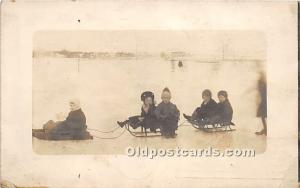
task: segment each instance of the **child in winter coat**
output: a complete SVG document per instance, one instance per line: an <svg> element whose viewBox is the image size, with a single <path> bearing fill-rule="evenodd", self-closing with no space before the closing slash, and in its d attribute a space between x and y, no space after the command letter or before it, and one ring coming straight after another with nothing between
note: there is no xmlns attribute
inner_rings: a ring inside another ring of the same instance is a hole
<svg viewBox="0 0 300 188"><path fill-rule="evenodd" d="M164 88L161 97L162 101L157 107L155 111L155 114L159 122L161 129L160 127L161 132L164 137L168 138L172 137L173 139L176 135L175 132L176 128L177 130L180 113L175 104L174 104L170 102L171 98L171 93L169 89L168 88Z"/></svg>

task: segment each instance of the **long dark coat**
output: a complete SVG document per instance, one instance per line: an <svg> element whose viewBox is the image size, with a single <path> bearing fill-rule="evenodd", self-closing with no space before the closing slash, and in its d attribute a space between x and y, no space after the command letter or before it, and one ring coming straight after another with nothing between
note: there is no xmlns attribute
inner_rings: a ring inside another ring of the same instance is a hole
<svg viewBox="0 0 300 188"><path fill-rule="evenodd" d="M160 128L157 126L158 122L157 124L157 119L155 113L155 109L157 108L153 105L149 107L148 112L145 112L145 111L142 106L141 111L141 117L145 118L144 119L142 123L144 127L144 128L148 129L147 128L153 129Z"/></svg>
<svg viewBox="0 0 300 188"><path fill-rule="evenodd" d="M260 100L261 100L259 105L258 108L257 113L257 117L262 117L266 118L267 116L267 86L265 81L261 80L259 80L258 85L258 89L260 96Z"/></svg>
<svg viewBox="0 0 300 188"><path fill-rule="evenodd" d="M48 133L51 135L49 135L51 139L56 139L58 140L68 136L76 138L76 137L80 138L85 136L87 126L86 125L86 118L82 110L81 109L77 109L79 110L71 111L68 115L68 116L65 120L61 122Z"/></svg>
<svg viewBox="0 0 300 188"><path fill-rule="evenodd" d="M156 109L155 105L151 105L148 110L146 113L142 106L141 111L141 115L133 116L129 117L129 123L131 127L135 129L141 126L147 129L150 128L150 129L154 129L159 128L157 121L157 119L155 115L155 109ZM142 117L145 119L142 121L140 121L139 118Z"/></svg>
<svg viewBox="0 0 300 188"><path fill-rule="evenodd" d="M201 120L204 119L209 119L214 116L216 115L217 107L217 103L214 101L216 100L210 99L208 103L206 105L203 101L201 105L201 106L196 109L193 113L192 117L195 119Z"/></svg>
<svg viewBox="0 0 300 188"><path fill-rule="evenodd" d="M155 111L155 114L157 118L161 128L162 133L163 132L169 131L173 132L177 129L178 125L179 115L180 117L180 111L178 110L176 105L170 102L171 103L167 103L161 102L157 107Z"/></svg>
<svg viewBox="0 0 300 188"><path fill-rule="evenodd" d="M212 118L212 122L215 123L221 123L228 122L228 123L232 121L233 114L233 110L231 105L228 99L227 98L224 102L220 102L217 104L217 108L216 115Z"/></svg>

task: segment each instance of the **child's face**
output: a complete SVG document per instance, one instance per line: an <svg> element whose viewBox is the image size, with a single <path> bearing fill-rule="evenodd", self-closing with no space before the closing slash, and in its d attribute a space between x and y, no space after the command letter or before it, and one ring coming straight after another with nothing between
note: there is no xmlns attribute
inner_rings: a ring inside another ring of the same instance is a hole
<svg viewBox="0 0 300 188"><path fill-rule="evenodd" d="M147 97L144 102L146 106L147 105L152 105L153 103L153 101L151 97Z"/></svg>
<svg viewBox="0 0 300 188"><path fill-rule="evenodd" d="M224 102L226 99L223 95L219 95L218 98L220 102Z"/></svg>
<svg viewBox="0 0 300 188"><path fill-rule="evenodd" d="M163 91L162 96L161 98L164 103L169 103L171 98L170 93L168 92L164 92Z"/></svg>
<svg viewBox="0 0 300 188"><path fill-rule="evenodd" d="M210 97L205 95L203 95L202 98L204 102L208 102L210 99Z"/></svg>
<svg viewBox="0 0 300 188"><path fill-rule="evenodd" d="M74 111L76 109L76 105L72 102L69 103L70 109L72 111Z"/></svg>

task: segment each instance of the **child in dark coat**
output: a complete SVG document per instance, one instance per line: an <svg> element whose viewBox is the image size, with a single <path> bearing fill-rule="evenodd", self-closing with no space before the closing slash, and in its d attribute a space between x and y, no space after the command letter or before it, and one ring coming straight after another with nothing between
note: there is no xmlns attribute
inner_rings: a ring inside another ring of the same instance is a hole
<svg viewBox="0 0 300 188"><path fill-rule="evenodd" d="M218 92L219 104L218 102L216 114L212 119L211 122L212 124L221 123L231 123L233 114L233 110L231 105L229 101L227 92L222 90Z"/></svg>
<svg viewBox="0 0 300 188"><path fill-rule="evenodd" d="M191 123L195 123L199 125L204 125L210 122L211 118L214 116L215 116L217 108L217 103L212 98L212 94L210 90L207 89L202 92L202 97L203 101L200 107L196 108L197 109L193 112L192 116L187 116L189 115L183 114L183 116Z"/></svg>
<svg viewBox="0 0 300 188"><path fill-rule="evenodd" d="M87 132L86 119L85 115L80 107L79 101L75 99L70 101L70 113L69 113L67 118L63 121L59 121L55 122L52 120L48 121L43 127L43 129L35 130L33 130L33 136L39 138L39 139L54 140L73 140L92 139L92 136Z"/></svg>
<svg viewBox="0 0 300 188"><path fill-rule="evenodd" d="M151 132L156 132L156 129L159 128L158 126L156 117L154 112L156 108L154 102L154 96L153 92L149 91L146 91L141 94L141 99L143 102L143 104L141 110L141 115L132 116L130 117L126 120L122 122L118 121L117 123L118 123L120 127L124 127L127 123L128 124L133 128L135 129L139 127L144 127L142 128L148 129L149 128Z"/></svg>
<svg viewBox="0 0 300 188"><path fill-rule="evenodd" d="M161 96L162 101L157 107L155 111L155 114L159 122L161 128L161 132L164 137L168 138L172 137L173 139L176 135L175 132L176 128L177 130L180 113L175 104L171 103L170 101L171 97L171 93L169 89L168 88L164 88L164 89Z"/></svg>

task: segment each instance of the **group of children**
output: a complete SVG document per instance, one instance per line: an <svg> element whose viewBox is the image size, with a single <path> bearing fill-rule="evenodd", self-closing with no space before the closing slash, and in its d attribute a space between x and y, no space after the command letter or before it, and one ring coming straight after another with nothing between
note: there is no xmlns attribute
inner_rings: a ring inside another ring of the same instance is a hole
<svg viewBox="0 0 300 188"><path fill-rule="evenodd" d="M150 129L151 132L155 132L159 128L162 135L167 138L174 138L176 135L175 131L177 130L180 113L176 105L171 102L171 93L168 88L164 88L161 95L162 100L156 107L154 100L154 96L153 92L147 91L142 93L141 98L143 102L141 110L141 115L133 116L122 122L117 122L122 128L127 124L133 128L142 127L146 129ZM59 121L55 122L51 120L46 123L42 129L33 130L33 136L42 139L54 140L75 139L90 139L92 138L87 129L85 116L81 108L78 100L74 100L70 101L70 111L68 117L63 121ZM228 99L228 95L226 91L218 91L219 104L212 99L211 91L206 89L202 94L203 101L200 107L197 108L191 116L184 114L183 115L189 122L198 125L213 124L227 122L231 122L233 111L230 103Z"/></svg>
<svg viewBox="0 0 300 188"><path fill-rule="evenodd" d="M149 128L151 132L156 132L157 129L160 129L162 136L169 138L174 138L176 135L175 131L177 130L180 113L176 105L170 102L171 98L171 93L168 88L164 88L161 95L162 102L155 106L154 101L154 94L149 91L142 93L141 98L143 102L141 115L129 117L128 119L122 122L118 121L117 123L122 127L123 127L127 124L135 129L140 126L145 128L145 130ZM230 123L232 119L233 110L229 101L227 92L222 90L218 92L219 103L216 103L212 98L212 94L210 90L207 89L202 92L202 97L203 101L200 107L196 108L191 117L183 113L183 115L189 122L195 124L200 125L222 123L226 122Z"/></svg>
<svg viewBox="0 0 300 188"><path fill-rule="evenodd" d="M202 92L202 97L203 101L200 107L196 108L191 117L185 114L182 115L189 121L189 122L201 126L208 124L230 123L231 123L232 118L233 114L233 110L228 98L228 94L226 91L222 90L218 92L218 95L219 103L216 103L214 99L212 99L212 94L210 90L207 89Z"/></svg>

